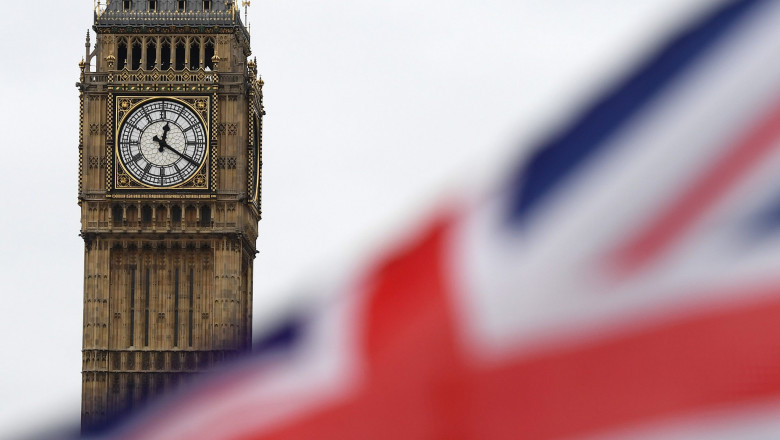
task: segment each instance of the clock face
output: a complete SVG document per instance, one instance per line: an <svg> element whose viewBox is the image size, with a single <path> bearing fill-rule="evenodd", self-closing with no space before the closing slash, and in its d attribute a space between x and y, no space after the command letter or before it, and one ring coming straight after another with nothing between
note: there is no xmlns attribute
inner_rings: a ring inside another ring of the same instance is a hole
<svg viewBox="0 0 780 440"><path fill-rule="evenodd" d="M145 185L153 187L173 187L185 182L195 175L204 163L207 153L207 138L205 126L200 118L191 108L180 102L168 99L157 99L145 102L131 111L122 123L118 135L118 148L119 158L126 171L135 179Z"/></svg>

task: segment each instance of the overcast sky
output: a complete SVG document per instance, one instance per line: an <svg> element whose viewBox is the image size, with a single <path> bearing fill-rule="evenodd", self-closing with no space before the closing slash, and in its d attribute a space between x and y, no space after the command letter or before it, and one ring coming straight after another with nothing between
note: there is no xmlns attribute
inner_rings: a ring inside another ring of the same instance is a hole
<svg viewBox="0 0 780 440"><path fill-rule="evenodd" d="M249 12L254 54L265 82L263 217L255 266L255 327L295 298L294 292L326 275L368 257L432 211L443 195L488 179L508 157L527 148L678 25L718 0L401 0L387 1L371 0L254 0ZM92 0L43 0L36 2L5 2L0 17L4 69L0 70L2 137L0 237L0 342L0 436L36 425L37 420L78 420L80 410L83 254L77 202L78 136L78 61L83 57L85 36L92 23Z"/></svg>

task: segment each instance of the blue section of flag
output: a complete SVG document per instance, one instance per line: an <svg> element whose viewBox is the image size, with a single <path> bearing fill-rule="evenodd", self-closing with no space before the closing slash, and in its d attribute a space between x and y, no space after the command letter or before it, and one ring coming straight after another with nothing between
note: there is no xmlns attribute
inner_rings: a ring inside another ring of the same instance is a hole
<svg viewBox="0 0 780 440"><path fill-rule="evenodd" d="M258 336L252 347L253 354L265 355L272 352L292 350L303 339L307 326L306 324L310 321L311 317L301 313L297 313L289 316L279 324L273 327L268 331Z"/></svg>
<svg viewBox="0 0 780 440"><path fill-rule="evenodd" d="M762 206L760 211L752 215L748 224L747 233L752 242L765 238L769 235L775 234L780 231L780 197L776 197L768 201Z"/></svg>
<svg viewBox="0 0 780 440"><path fill-rule="evenodd" d="M606 93L603 98L585 110L572 125L545 143L524 163L511 184L512 192L509 209L509 217L512 224L523 225L538 205L543 202L564 182L592 158L605 149L609 139L617 133L629 121L649 105L688 68L717 45L748 13L767 0L741 0L729 2L705 17L700 24L687 29L661 47L659 51L624 80Z"/></svg>

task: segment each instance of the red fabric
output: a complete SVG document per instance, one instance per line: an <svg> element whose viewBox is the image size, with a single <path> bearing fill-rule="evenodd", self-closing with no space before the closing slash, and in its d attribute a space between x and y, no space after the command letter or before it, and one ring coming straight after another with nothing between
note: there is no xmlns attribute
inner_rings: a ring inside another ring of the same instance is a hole
<svg viewBox="0 0 780 440"><path fill-rule="evenodd" d="M443 256L444 243L448 227L446 222L438 224L419 243L395 257L376 272L365 322L365 348L370 375L359 394L268 434L247 435L239 439L286 440L337 440L395 439L458 440L555 439L692 413L725 405L780 396L780 286L743 293L766 299L706 312L572 348L526 356L489 368L470 368L458 348Z"/></svg>

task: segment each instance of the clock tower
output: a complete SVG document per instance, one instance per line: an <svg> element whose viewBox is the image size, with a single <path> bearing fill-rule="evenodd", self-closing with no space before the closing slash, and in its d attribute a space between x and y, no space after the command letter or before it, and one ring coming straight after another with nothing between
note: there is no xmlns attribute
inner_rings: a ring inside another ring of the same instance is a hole
<svg viewBox="0 0 780 440"><path fill-rule="evenodd" d="M262 152L262 81L250 56L250 36L234 0L109 0L95 9L93 29L97 37L92 45L89 32L78 84L80 112L78 201L81 208L81 235L85 242L82 389L82 429L88 431L251 347L253 271L260 207Z"/></svg>

